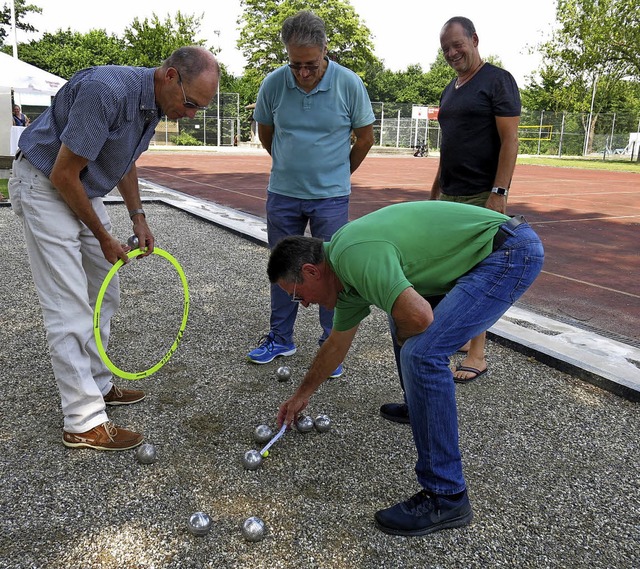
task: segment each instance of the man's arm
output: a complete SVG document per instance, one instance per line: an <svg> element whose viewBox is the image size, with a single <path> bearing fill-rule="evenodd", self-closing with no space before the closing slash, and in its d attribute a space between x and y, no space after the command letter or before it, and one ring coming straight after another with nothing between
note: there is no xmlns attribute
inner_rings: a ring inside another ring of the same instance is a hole
<svg viewBox="0 0 640 569"><path fill-rule="evenodd" d="M399 346L401 345L409 338L425 331L432 322L434 318L432 308L428 301L426 300L411 287L409 287L400 294L393 305L391 315L394 321L396 328L396 334Z"/></svg>
<svg viewBox="0 0 640 569"><path fill-rule="evenodd" d="M142 209L142 207L139 190L139 184L135 162L130 169L120 181L117 186L122 197L129 212ZM147 224L145 214L139 213L132 216L133 228L134 234L138 237L140 249L146 248L147 250L143 256L147 256L153 252L154 242L154 237Z"/></svg>
<svg viewBox="0 0 640 569"><path fill-rule="evenodd" d="M290 425L297 417L302 410L307 407L310 397L316 390L343 361L351 345L358 328L356 325L353 329L342 332L332 330L329 336L319 349L310 368L293 396L283 403L280 407L277 419L279 425L285 424Z"/></svg>
<svg viewBox="0 0 640 569"><path fill-rule="evenodd" d="M374 142L373 124L353 130L356 140L351 149L350 156L350 171L352 175L355 172L362 162L368 153Z"/></svg>
<svg viewBox="0 0 640 569"><path fill-rule="evenodd" d="M265 125L258 122L258 134L260 141L262 145L267 151L271 156L271 149L274 129L274 125Z"/></svg>
<svg viewBox="0 0 640 569"><path fill-rule="evenodd" d="M438 167L431 189L430 200L439 200L441 194L440 179L441 166L439 161Z"/></svg>
<svg viewBox="0 0 640 569"><path fill-rule="evenodd" d="M520 116L514 117L495 117L497 128L501 143L496 174L494 182L494 187L498 187L509 188L510 186L517 159L519 143L518 138L518 129ZM485 205L486 208L491 209L506 215L507 197L492 193L489 197Z"/></svg>
<svg viewBox="0 0 640 569"><path fill-rule="evenodd" d="M110 234L101 222L94 210L80 179L80 173L87 166L88 160L72 152L69 148L62 144L50 175L50 181L76 216L90 229L99 242L105 258L114 265L120 259L126 262L128 258L122 244Z"/></svg>

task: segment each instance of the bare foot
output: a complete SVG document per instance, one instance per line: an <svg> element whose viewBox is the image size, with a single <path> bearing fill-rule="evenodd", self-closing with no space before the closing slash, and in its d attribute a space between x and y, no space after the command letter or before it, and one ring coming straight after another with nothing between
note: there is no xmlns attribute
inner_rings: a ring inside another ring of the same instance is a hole
<svg viewBox="0 0 640 569"><path fill-rule="evenodd" d="M472 381L486 372L488 365L485 358L478 358L468 355L454 371L454 380L463 383ZM466 370L461 368L467 368Z"/></svg>

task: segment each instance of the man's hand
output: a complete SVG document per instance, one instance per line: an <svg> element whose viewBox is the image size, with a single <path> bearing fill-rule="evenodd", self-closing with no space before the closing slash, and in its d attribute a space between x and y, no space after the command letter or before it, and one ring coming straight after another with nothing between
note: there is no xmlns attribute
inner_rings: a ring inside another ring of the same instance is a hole
<svg viewBox="0 0 640 569"><path fill-rule="evenodd" d="M277 423L280 428L284 424L290 427L292 423L294 423L298 416L307 406L309 402L309 397L301 396L297 390L294 395L286 401L280 406L277 419Z"/></svg>
<svg viewBox="0 0 640 569"><path fill-rule="evenodd" d="M495 193L491 193L485 204L485 208L501 213L506 215L507 203L506 197Z"/></svg>
<svg viewBox="0 0 640 569"><path fill-rule="evenodd" d="M128 250L128 246L125 246L110 234L106 234L99 242L104 256L113 266L120 259L126 264L129 260L127 254Z"/></svg>
<svg viewBox="0 0 640 569"><path fill-rule="evenodd" d="M139 257L144 257L153 253L155 238L147 224L146 219L144 215L139 214L134 217L133 233L138 237L139 244L139 248L145 252Z"/></svg>

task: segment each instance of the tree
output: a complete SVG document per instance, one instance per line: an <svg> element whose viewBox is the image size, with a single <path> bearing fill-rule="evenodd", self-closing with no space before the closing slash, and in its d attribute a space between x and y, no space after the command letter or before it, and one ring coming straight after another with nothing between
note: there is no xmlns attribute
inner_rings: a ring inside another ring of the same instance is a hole
<svg viewBox="0 0 640 569"><path fill-rule="evenodd" d="M186 45L201 45L205 43L195 39L199 29L201 17L186 16L177 11L174 21L168 16L163 24L154 13L151 20L147 19L141 22L136 18L121 38L114 34L109 34L103 29L94 29L85 34L69 30L59 30L54 33L45 33L42 38L20 46L21 59L42 69L68 79L77 71L87 67L99 65L127 65L151 67L158 67L174 49Z"/></svg>
<svg viewBox="0 0 640 569"><path fill-rule="evenodd" d="M26 4L26 0L15 0L14 6L15 12L16 28L28 32L36 32L37 30L30 24L24 21L29 12L41 14L43 9L35 5ZM6 37L8 39L11 29L11 8L9 4L5 3L0 11L0 46L4 45Z"/></svg>
<svg viewBox="0 0 640 569"><path fill-rule="evenodd" d="M429 104L439 105L440 97L446 86L456 77L456 73L446 61L442 51L438 50L435 61L431 66L427 74L426 78L429 90L428 99Z"/></svg>
<svg viewBox="0 0 640 569"><path fill-rule="evenodd" d="M367 67L375 61L370 30L363 24L347 0L240 0L244 11L237 23L242 26L237 44L248 62L248 67L253 69L263 78L270 72L288 61L285 49L280 39L281 28L285 19L303 9L309 9L324 20L327 32L329 56L341 64L362 76L366 73Z"/></svg>
<svg viewBox="0 0 640 569"><path fill-rule="evenodd" d="M556 17L559 25L548 42L542 44L541 49L546 60L550 61L569 78L581 77L591 79L597 76L607 75L614 78L633 77L640 80L640 0L558 0Z"/></svg>
<svg viewBox="0 0 640 569"><path fill-rule="evenodd" d="M556 17L559 27L554 31L550 40L540 46L543 55L542 84L532 83L525 98L529 102L544 102L552 108L564 107L564 110L588 113L592 124L585 124L585 130L592 138L595 131L595 125L601 112L610 111L619 106L621 87L629 84L629 79L640 80L640 0L558 0ZM551 83L553 90L547 90Z"/></svg>
<svg viewBox="0 0 640 569"><path fill-rule="evenodd" d="M596 112L608 110L620 84L632 79L640 80L640 0L559 0L556 15L559 26L549 41L539 46L543 54L542 85L532 82L532 89L546 88L545 82L552 76L554 85L554 106L564 105L565 110L574 111L590 110L592 96L595 87L597 95L593 105Z"/></svg>
<svg viewBox="0 0 640 569"><path fill-rule="evenodd" d="M151 19L147 18L141 21L136 17L131 25L124 31L124 40L126 47L129 64L146 67L157 67L177 48L189 45L198 45L203 46L205 41L195 39L199 32L203 13L199 16L191 15L185 15L178 11L173 18L168 13L163 23L154 12Z"/></svg>
<svg viewBox="0 0 640 569"><path fill-rule="evenodd" d="M115 35L110 35L104 30L92 30L85 34L69 30L59 30L53 34L46 32L40 40L33 40L26 44L20 44L20 54L22 60L61 77L68 79L78 70L95 65L120 64L125 64L124 42Z"/></svg>

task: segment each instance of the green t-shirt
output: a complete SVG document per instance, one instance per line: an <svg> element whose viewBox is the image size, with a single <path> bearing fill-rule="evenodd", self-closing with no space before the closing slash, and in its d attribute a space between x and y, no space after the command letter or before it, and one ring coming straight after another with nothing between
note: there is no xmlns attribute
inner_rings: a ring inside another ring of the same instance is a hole
<svg viewBox="0 0 640 569"><path fill-rule="evenodd" d="M492 242L499 226L509 219L506 215L487 209L464 204L438 201L423 201L396 204L379 210L351 222L339 229L324 246L327 260L345 288L338 296L333 326L338 332L353 328L370 313L370 305L375 305L389 314L398 295L407 288L412 287L423 296L443 295L452 289L458 278L466 273L492 252Z"/></svg>

